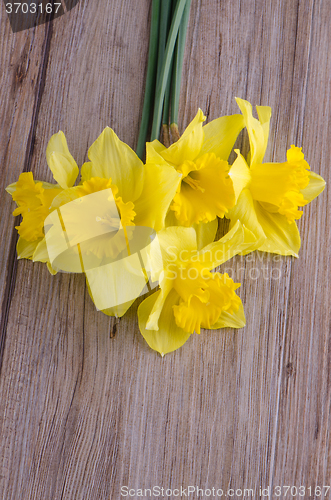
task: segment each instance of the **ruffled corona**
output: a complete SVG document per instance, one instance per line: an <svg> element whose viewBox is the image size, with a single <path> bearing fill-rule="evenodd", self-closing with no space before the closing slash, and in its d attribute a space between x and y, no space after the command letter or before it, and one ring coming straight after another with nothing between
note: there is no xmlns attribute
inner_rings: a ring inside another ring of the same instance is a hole
<svg viewBox="0 0 331 500"><path fill-rule="evenodd" d="M189 277L192 270L197 271L196 267L190 267L190 264L185 272L185 277L177 278L174 287L181 297L179 304L173 307L176 324L185 331L192 334L195 330L199 335L201 327L209 329L217 322L222 312L226 311L231 314L237 312L241 302L235 291L241 284L235 282L226 274L206 272L195 285L192 291L192 281ZM179 291L183 286L187 287L186 293L183 298ZM181 281L180 286L178 286L177 280Z"/></svg>
<svg viewBox="0 0 331 500"><path fill-rule="evenodd" d="M124 203L122 199L118 194L118 188L113 184L111 179L106 179L94 177L86 181L84 181L82 185L77 187L77 196L83 196L111 188L118 212L117 214L110 213L107 212L107 207L99 207L102 208L106 208L106 211L99 216L99 222L108 225L113 229L118 229L122 227L130 226L134 225L133 219L136 215L134 208L134 203L131 201Z"/></svg>
<svg viewBox="0 0 331 500"><path fill-rule="evenodd" d="M235 202L235 197L232 182L228 174L229 170L228 163L216 157L215 153L210 153L202 156L195 161L186 161L175 169L183 176L176 193L173 203L170 208L175 212L176 217L182 225L187 226L202 222L205 223L214 220L217 216L221 218L227 213L229 208L233 207Z"/></svg>
<svg viewBox="0 0 331 500"><path fill-rule="evenodd" d="M28 172L20 174L19 179L15 186L16 188L12 195L13 200L17 203L18 207L13 212L13 216L22 215L22 221L20 225L16 227L19 234L23 239L29 242L33 242L44 236L43 228L45 219L50 212L50 207L54 198L59 194L59 187L55 186L51 189L43 187L43 183L39 181L35 181L32 172Z"/></svg>
<svg viewBox="0 0 331 500"><path fill-rule="evenodd" d="M308 203L301 191L308 186L310 178L309 167L308 163L304 160L304 156L301 149L292 145L287 154L287 162L283 163L264 163L251 166L251 181L250 190L254 200L265 203L264 207L268 210L268 206L273 213L275 210L267 204L278 206L278 213L285 215L290 223L302 216L302 212L297 209Z"/></svg>

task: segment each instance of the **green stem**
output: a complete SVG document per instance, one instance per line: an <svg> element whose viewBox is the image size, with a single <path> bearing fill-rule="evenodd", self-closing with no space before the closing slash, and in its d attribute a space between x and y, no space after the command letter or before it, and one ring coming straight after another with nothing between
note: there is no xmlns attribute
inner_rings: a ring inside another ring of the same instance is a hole
<svg viewBox="0 0 331 500"><path fill-rule="evenodd" d="M170 103L171 81L171 76L173 65L173 57L172 59L171 66L169 72L169 74L165 91L164 103L163 112L162 125L163 123L163 130L165 133L165 126L169 128L169 119ZM177 0L169 0L170 10L170 15L171 17L169 19L167 35L168 35L170 27L171 19L174 13L175 8L177 3ZM169 131L166 132L169 134Z"/></svg>
<svg viewBox="0 0 331 500"><path fill-rule="evenodd" d="M167 83L165 91L164 102L162 124L165 125L169 126L169 113L170 109L171 85L171 74L173 65L172 63L169 72ZM173 64L173 59L172 62Z"/></svg>
<svg viewBox="0 0 331 500"><path fill-rule="evenodd" d="M156 91L151 138L151 142L159 137L162 115L163 105L166 87L169 75L175 44L184 9L186 5L187 0L179 0L176 7L169 34L165 52L163 65Z"/></svg>
<svg viewBox="0 0 331 500"><path fill-rule="evenodd" d="M161 75L162 67L164 56L167 40L169 30L171 21L172 7L172 0L161 0L160 24L159 37L158 55L157 70L157 83L158 83Z"/></svg>
<svg viewBox="0 0 331 500"><path fill-rule="evenodd" d="M179 30L174 57L174 64L172 77L171 96L171 109L170 124L178 124L179 101L181 84L183 63L188 23L190 14L191 0L187 0L184 12L182 18Z"/></svg>
<svg viewBox="0 0 331 500"><path fill-rule="evenodd" d="M141 121L139 134L136 152L139 157L142 158L144 152L151 110L153 89L155 85L157 65L158 42L159 36L160 8L160 4L161 0L152 0L152 7L151 22L150 37L148 59L146 80L144 101Z"/></svg>

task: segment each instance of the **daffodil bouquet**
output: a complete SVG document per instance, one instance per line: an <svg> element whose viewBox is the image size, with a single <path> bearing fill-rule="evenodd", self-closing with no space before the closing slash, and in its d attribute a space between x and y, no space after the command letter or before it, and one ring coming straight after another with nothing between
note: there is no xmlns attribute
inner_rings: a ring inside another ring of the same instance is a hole
<svg viewBox="0 0 331 500"><path fill-rule="evenodd" d="M263 162L268 141L271 110L269 106L257 106L257 118L253 117L252 104L242 99L236 99L241 113L221 117L207 124L201 108L180 137L177 123L180 76L190 1L179 0L173 8L171 2L153 1L151 40L146 95L137 151L139 156L109 128L105 129L88 150L88 161L79 168L69 151L65 135L61 131L51 137L46 150L46 160L54 179L54 184L35 180L32 172L22 173L17 181L6 188L18 206L12 215L22 217L17 229L19 236L17 244L18 257L46 264L51 274L59 272L84 273L90 295L97 309L110 316L123 316L137 298L146 295L138 308L138 319L140 331L151 348L163 355L180 348L194 332L200 334L201 329L242 328L246 323L243 305L236 291L240 284L215 269L236 255L245 255L255 250L299 257L300 235L295 221L303 215L300 209L323 191L325 183L321 176L311 172L300 147L290 146L285 161L278 163ZM239 134L246 127L251 149L246 158L236 149L237 157L231 166L228 159ZM215 241L219 220L225 217L230 220L229 232ZM145 143L149 120L152 116L152 141ZM158 140L159 130L163 128L163 144ZM145 148L147 153L145 163L140 158ZM156 87L154 102L149 88Z"/></svg>

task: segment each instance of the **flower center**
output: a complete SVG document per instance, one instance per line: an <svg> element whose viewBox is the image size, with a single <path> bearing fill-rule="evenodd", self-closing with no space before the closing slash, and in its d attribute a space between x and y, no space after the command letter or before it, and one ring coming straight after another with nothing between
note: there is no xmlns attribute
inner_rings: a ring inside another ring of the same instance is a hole
<svg viewBox="0 0 331 500"><path fill-rule="evenodd" d="M213 221L216 217L223 217L228 210L234 206L235 198L232 180L229 176L229 167L227 162L219 159L214 153L208 153L194 161L187 161L177 167L177 171L183 175L182 181L179 185L172 204L170 208L174 211L177 219L185 226L190 226L196 223Z"/></svg>
<svg viewBox="0 0 331 500"><path fill-rule="evenodd" d="M120 229L121 225L120 219L112 216L108 214L106 214L102 217L97 216L96 218L96 222L100 222L100 224L106 226L107 228L108 226L111 231L118 230Z"/></svg>
<svg viewBox="0 0 331 500"><path fill-rule="evenodd" d="M74 232L77 227L77 234L75 239L86 242L82 248L82 252L88 255L94 255L100 259L107 258L115 259L121 252L127 250L127 233L125 228L128 226L135 226L133 220L135 216L134 205L131 201L126 203L117 195L118 191L117 186L113 185L111 179L99 178L95 177L90 179L77 187L75 193L82 201L82 206L77 214L73 213L71 219L71 225L70 229ZM84 224L77 224L78 217L83 218Z"/></svg>
<svg viewBox="0 0 331 500"><path fill-rule="evenodd" d="M103 206L100 206L101 211L100 215L96 216L95 220L102 225L107 226L112 230L117 230L123 227L134 225L133 220L136 214L134 211L134 204L131 202L124 203L121 197L117 196L118 192L117 186L112 184L111 179L100 178L94 177L85 182L80 186L78 187L78 191L79 196L83 196L108 189L111 189L113 200L109 199L107 204ZM114 207L113 201L114 199L118 213L114 213Z"/></svg>
<svg viewBox="0 0 331 500"><path fill-rule="evenodd" d="M184 182L188 184L191 188L195 190L200 190L203 194L205 191L205 189L201 187L199 181L194 179L188 175L182 179L182 182Z"/></svg>

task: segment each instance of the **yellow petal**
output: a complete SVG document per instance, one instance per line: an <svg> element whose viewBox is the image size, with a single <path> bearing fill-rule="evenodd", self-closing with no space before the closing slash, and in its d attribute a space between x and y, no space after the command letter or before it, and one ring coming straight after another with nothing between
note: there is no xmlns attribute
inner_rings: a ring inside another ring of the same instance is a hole
<svg viewBox="0 0 331 500"><path fill-rule="evenodd" d="M265 241L259 246L258 250L283 255L291 255L298 258L298 254L301 244L300 234L295 222L290 223L285 216L278 213L272 213L265 210L263 208L258 202L254 202L256 214L260 225L266 237Z"/></svg>
<svg viewBox="0 0 331 500"><path fill-rule="evenodd" d="M101 311L104 314L108 316L120 318L121 317L126 313L136 299L132 299L134 300L129 301L126 303L116 306L112 308L108 308ZM91 295L91 293L89 288L88 286L88 290L91 298L93 299Z"/></svg>
<svg viewBox="0 0 331 500"><path fill-rule="evenodd" d="M199 156L208 153L214 153L219 159L228 160L229 155L241 130L244 128L244 119L242 115L236 114L237 115L224 116L214 120L204 126L203 129L205 136L202 148L200 152Z"/></svg>
<svg viewBox="0 0 331 500"><path fill-rule="evenodd" d="M218 227L218 220L217 218L212 221L206 223L194 224L193 227L195 229L197 238L197 249L199 250L205 247L209 244L213 242L216 236L217 231Z"/></svg>
<svg viewBox="0 0 331 500"><path fill-rule="evenodd" d="M214 325L210 327L211 329L228 328L243 328L246 324L246 320L243 305L240 299L240 303L238 311L230 313L227 311L223 311L220 316L218 320Z"/></svg>
<svg viewBox="0 0 331 500"><path fill-rule="evenodd" d="M88 156L92 163L91 172L93 177L107 178L111 178L113 183L119 188L119 195L123 198L124 202L135 201L141 194L143 187L143 164L133 150L126 144L119 139L113 130L107 127L92 145L89 149Z"/></svg>
<svg viewBox="0 0 331 500"><path fill-rule="evenodd" d="M45 236L44 238L43 238L39 241L34 251L32 258L33 262L45 262L43 263L49 262L49 257L47 249L46 240Z"/></svg>
<svg viewBox="0 0 331 500"><path fill-rule="evenodd" d="M51 275L56 275L58 271L58 270L53 268L49 262L47 262L47 268Z"/></svg>
<svg viewBox="0 0 331 500"><path fill-rule="evenodd" d="M134 254L127 257L109 264L85 271L88 286L90 295L97 309L103 311L111 308L118 311L118 316L124 314L123 309L123 305L132 303L138 297L149 290L146 285L146 277L137 254Z"/></svg>
<svg viewBox="0 0 331 500"><path fill-rule="evenodd" d="M310 177L308 186L301 190L301 192L304 198L308 202L310 202L315 198L324 190L325 186L325 181L322 177L317 174L313 172L310 172Z"/></svg>
<svg viewBox="0 0 331 500"><path fill-rule="evenodd" d="M160 165L168 165L168 163L161 155L162 152L166 150L166 147L157 140L152 141L154 142L147 142L146 145L146 164L150 163Z"/></svg>
<svg viewBox="0 0 331 500"><path fill-rule="evenodd" d="M81 170L81 183L89 180L93 177L92 172L92 163L90 162L86 162L82 165Z"/></svg>
<svg viewBox="0 0 331 500"><path fill-rule="evenodd" d="M38 244L40 243L41 239L33 241L29 241L25 240L21 237L19 237L16 248L17 248L17 258L20 259L31 259Z"/></svg>
<svg viewBox="0 0 331 500"><path fill-rule="evenodd" d="M188 257L191 253L196 252L197 248L196 231L192 228L188 228L181 226L175 227L168 227L158 233L158 241L160 245L163 259L165 264L174 262L179 259L181 254L185 256L184 258Z"/></svg>
<svg viewBox="0 0 331 500"><path fill-rule="evenodd" d="M61 191L53 200L51 205L51 209L58 208L63 205L79 198L79 192L78 190L79 186L74 186L74 187Z"/></svg>
<svg viewBox="0 0 331 500"><path fill-rule="evenodd" d="M51 137L46 150L46 157L48 165L53 174L54 178L63 189L66 189L73 186L77 178L79 171L77 164L71 154L70 154L64 132L60 131Z"/></svg>
<svg viewBox="0 0 331 500"><path fill-rule="evenodd" d="M250 144L250 155L251 159L250 164L252 165L256 163L262 163L267 146L269 133L269 126L271 115L271 108L267 106L256 106L260 121L253 117L252 110L252 106L249 102L239 98L235 98L237 103L244 116L245 124L248 132Z"/></svg>
<svg viewBox="0 0 331 500"><path fill-rule="evenodd" d="M170 204L174 197L179 183L181 179L181 175L173 168L167 165L161 166L154 164L145 164L144 184L142 192L138 199L135 202L135 207L136 217L134 221L136 226L145 226L153 228L157 231L161 230L165 224L165 218L169 208Z"/></svg>
<svg viewBox="0 0 331 500"><path fill-rule="evenodd" d="M223 237L219 240L207 246L198 253L199 262L204 265L206 269L211 270L235 256L244 252L248 253L256 248L256 237L248 228L243 226L240 221L237 221L230 231Z"/></svg>
<svg viewBox="0 0 331 500"><path fill-rule="evenodd" d="M234 208L233 208L228 212L227 217L231 219L230 227L232 227L238 220L248 229L255 235L256 241L250 248L241 252L244 255L258 249L262 244L266 237L257 216L255 207L255 203L249 190L250 189L243 189Z"/></svg>
<svg viewBox="0 0 331 500"><path fill-rule="evenodd" d="M206 246L214 241L217 232L218 226L218 220L217 218L212 221L206 223L194 224L192 226L196 233L197 245L197 249L199 250ZM170 209L166 217L165 224L166 227L175 226L180 226L181 224L176 217L173 211Z"/></svg>
<svg viewBox="0 0 331 500"><path fill-rule="evenodd" d="M33 262L39 262L46 263L47 265L48 270L52 275L56 275L59 270L60 269L56 269L51 265L47 249L46 240L46 238L43 238L37 245L32 257Z"/></svg>
<svg viewBox="0 0 331 500"><path fill-rule="evenodd" d="M161 156L169 163L173 165L180 165L186 161L192 161L197 158L201 150L204 139L204 133L202 125L206 118L200 108L198 113L186 129L180 139L168 148L160 152Z"/></svg>
<svg viewBox="0 0 331 500"><path fill-rule="evenodd" d="M42 184L43 189L48 190L57 189L59 193L60 191L61 193L62 189L59 184L55 184L42 181L34 181L37 182L41 182Z"/></svg>
<svg viewBox="0 0 331 500"><path fill-rule="evenodd" d="M16 186L16 182L9 185L5 188L6 192L8 192L11 196L16 190Z"/></svg>
<svg viewBox="0 0 331 500"><path fill-rule="evenodd" d="M150 347L160 353L162 356L179 348L187 341L191 333L187 333L176 324L173 312L173 306L177 304L179 300L179 295L172 289L164 303L162 311L159 318L158 326L158 330L147 329L146 326L148 320L161 291L156 292L142 302L138 308L138 320L141 333Z"/></svg>
<svg viewBox="0 0 331 500"><path fill-rule="evenodd" d="M165 303L169 294L173 291L173 280L168 278L169 273L165 273L165 276L160 280L160 284L161 288L156 298L150 311L149 310L149 315L146 321L146 327L148 330L152 330L156 331L159 330L159 322L160 316L164 308Z"/></svg>
<svg viewBox="0 0 331 500"><path fill-rule="evenodd" d="M233 183L233 187L235 192L235 201L237 202L238 198L242 191L244 189L248 186L251 180L251 175L250 170L244 158L240 153L239 150L235 150L237 157L230 169L229 175Z"/></svg>

